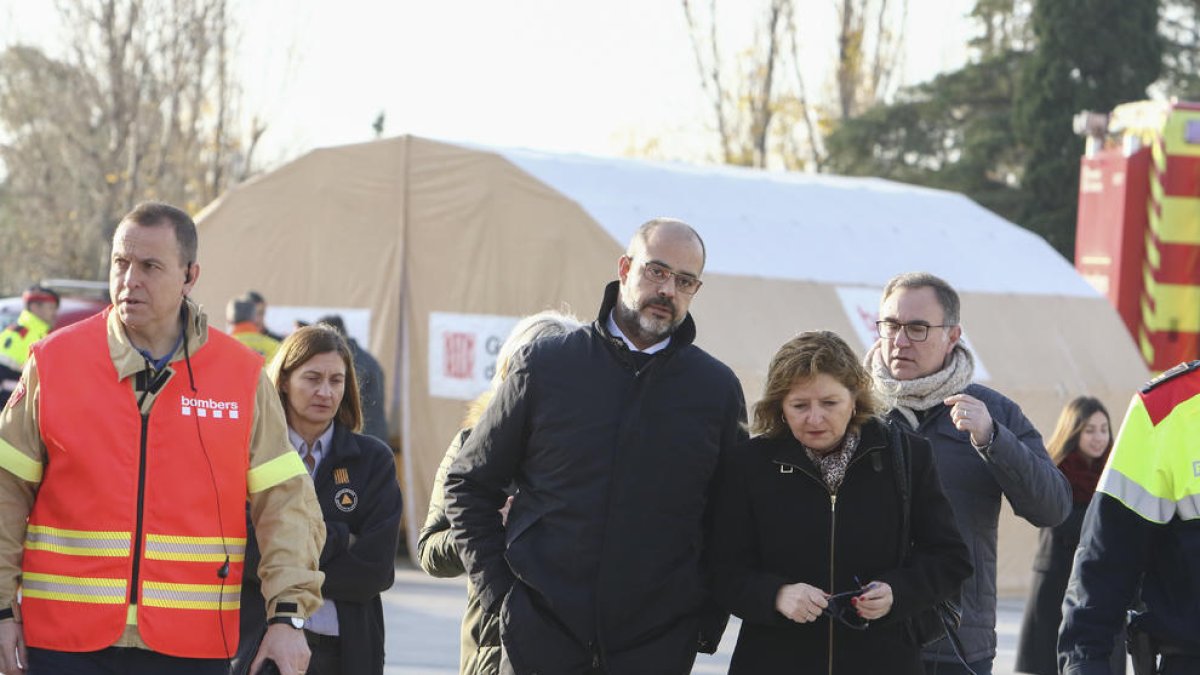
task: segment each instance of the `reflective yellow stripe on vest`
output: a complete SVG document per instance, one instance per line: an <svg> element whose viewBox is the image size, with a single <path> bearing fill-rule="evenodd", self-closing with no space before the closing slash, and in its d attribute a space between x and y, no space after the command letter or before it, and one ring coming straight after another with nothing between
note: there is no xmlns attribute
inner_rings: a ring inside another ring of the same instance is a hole
<svg viewBox="0 0 1200 675"><path fill-rule="evenodd" d="M42 480L43 464L33 459L21 452L5 440L0 437L0 468L5 470L17 477L31 483L38 483Z"/></svg>
<svg viewBox="0 0 1200 675"><path fill-rule="evenodd" d="M247 475L247 489L249 493L253 494L267 489L294 477L307 475L307 470L298 453L294 452L286 452L286 453L250 470Z"/></svg>
<svg viewBox="0 0 1200 675"><path fill-rule="evenodd" d="M27 572L22 575L22 597L96 604L125 604L127 597L125 579L75 577L71 576Z"/></svg>
<svg viewBox="0 0 1200 675"><path fill-rule="evenodd" d="M27 525L25 548L33 550L43 550L66 555L110 557L124 557L130 555L130 544L133 533L110 531L86 531L57 528L39 525Z"/></svg>
<svg viewBox="0 0 1200 675"><path fill-rule="evenodd" d="M179 609L223 610L231 610L240 608L241 585L184 584L146 581L142 584L141 605L148 606Z"/></svg>
<svg viewBox="0 0 1200 675"><path fill-rule="evenodd" d="M151 534L147 534L146 539L145 558L150 559L201 562L223 562L227 553L231 562L239 562L244 559L246 538L227 538L223 546L221 537L193 537Z"/></svg>
<svg viewBox="0 0 1200 675"><path fill-rule="evenodd" d="M1108 463L1096 489L1117 499L1144 519L1161 524L1170 521L1176 514L1185 519L1200 518L1200 455L1196 450L1196 434L1200 427L1200 395L1177 405L1157 426L1152 423L1141 398L1135 395L1123 422Z"/></svg>

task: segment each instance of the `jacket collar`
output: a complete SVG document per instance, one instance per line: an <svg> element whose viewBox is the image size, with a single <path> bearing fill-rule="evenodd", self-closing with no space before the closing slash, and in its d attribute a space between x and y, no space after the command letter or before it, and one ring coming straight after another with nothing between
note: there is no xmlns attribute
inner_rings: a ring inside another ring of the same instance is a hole
<svg viewBox="0 0 1200 675"><path fill-rule="evenodd" d="M333 425L333 437L328 447L324 451L324 455L313 476L314 485L323 486L333 479L335 470L342 467L345 462L360 455L362 451L353 432L336 421Z"/></svg>
<svg viewBox="0 0 1200 675"><path fill-rule="evenodd" d="M329 448L325 449L327 453L337 459L342 460L357 456L361 454L361 450L355 437L354 433L343 425L335 421L333 437Z"/></svg>
<svg viewBox="0 0 1200 675"><path fill-rule="evenodd" d="M105 311L108 344L110 356L117 372L118 380L123 380L146 369L144 358L128 339L115 308L110 305ZM195 355L207 341L207 319L201 307L190 299L185 299L181 310L186 338L170 359L170 364L183 359L185 354L184 344L189 355Z"/></svg>
<svg viewBox="0 0 1200 675"><path fill-rule="evenodd" d="M237 322L230 327L229 334L234 335L243 333L254 334L260 334L261 332L257 325L253 321Z"/></svg>
<svg viewBox="0 0 1200 675"><path fill-rule="evenodd" d="M775 438L770 447L771 460L776 463L796 466L815 471L815 467L809 458L802 444L786 431L781 437ZM860 437L859 444L850 461L855 462L857 458L866 454L886 447L888 430L882 422L871 418L859 428Z"/></svg>
<svg viewBox="0 0 1200 675"><path fill-rule="evenodd" d="M603 300L600 310L594 323L595 330L607 340L620 348L628 349L621 338L611 334L607 327L607 320L619 300L619 281L614 280L606 286ZM689 312L681 323L671 335L671 340L664 353L674 352L685 346L693 343L696 335L695 323Z"/></svg>

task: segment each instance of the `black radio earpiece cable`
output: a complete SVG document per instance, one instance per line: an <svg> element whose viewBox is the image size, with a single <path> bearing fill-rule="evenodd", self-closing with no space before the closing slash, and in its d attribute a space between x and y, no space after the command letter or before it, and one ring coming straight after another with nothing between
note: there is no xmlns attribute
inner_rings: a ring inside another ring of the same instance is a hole
<svg viewBox="0 0 1200 675"><path fill-rule="evenodd" d="M193 416L197 437L207 466L213 490L220 538L225 560L216 572L217 577L221 580L218 599L218 611L217 618L223 643L226 658L232 658L223 620L223 605L226 580L230 573L230 556L223 528L223 518L219 490L212 463L203 438L198 415ZM188 373L190 388L193 394L198 394L194 373L190 359L190 347L188 339L188 327L185 322L183 326L183 344L185 359L185 365Z"/></svg>

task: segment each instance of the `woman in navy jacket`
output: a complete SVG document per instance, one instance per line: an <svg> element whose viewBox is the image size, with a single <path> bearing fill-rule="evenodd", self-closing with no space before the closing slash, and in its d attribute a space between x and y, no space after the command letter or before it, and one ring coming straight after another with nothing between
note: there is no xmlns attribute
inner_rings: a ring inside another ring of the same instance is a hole
<svg viewBox="0 0 1200 675"><path fill-rule="evenodd" d="M327 533L319 565L325 576L322 592L324 603L303 627L312 654L308 675L380 675L384 665L384 624L380 594L392 586L402 504L391 448L374 437L361 434L362 416L351 353L344 339L327 327L319 325L301 328L286 338L267 370L277 389L287 417L289 437L312 474ZM260 631L265 618L256 575L248 574L242 590L242 636ZM248 542L247 570L257 563L257 548L251 535Z"/></svg>

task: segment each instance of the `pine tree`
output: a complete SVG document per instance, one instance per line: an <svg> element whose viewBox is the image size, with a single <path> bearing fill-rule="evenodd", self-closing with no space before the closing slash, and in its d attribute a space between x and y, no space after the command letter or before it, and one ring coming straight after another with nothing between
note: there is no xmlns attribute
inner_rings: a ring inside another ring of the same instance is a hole
<svg viewBox="0 0 1200 675"><path fill-rule="evenodd" d="M1029 52L1028 8L1022 0L978 0L970 15L979 31L971 40L972 59L960 69L942 74L932 80L901 90L892 103L876 105L861 116L843 122L827 139L828 160L825 168L838 174L872 176L961 192L1008 220L1020 221L1024 199L1017 180L1024 166L1024 149L1016 142L1012 126L1016 82Z"/></svg>
<svg viewBox="0 0 1200 675"><path fill-rule="evenodd" d="M1083 143L1072 131L1072 116L1083 110L1106 111L1123 102L1145 98L1147 87L1157 79L1162 69L1163 43L1158 31L1159 0L1037 0L1031 19L1037 47L1027 60L1019 82L1015 118L1018 137L1029 150L1022 183L1027 195L1022 224L1045 237L1063 256L1073 259L1080 159Z"/></svg>

